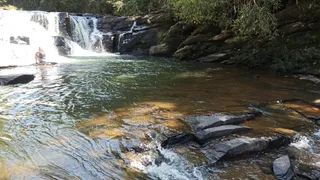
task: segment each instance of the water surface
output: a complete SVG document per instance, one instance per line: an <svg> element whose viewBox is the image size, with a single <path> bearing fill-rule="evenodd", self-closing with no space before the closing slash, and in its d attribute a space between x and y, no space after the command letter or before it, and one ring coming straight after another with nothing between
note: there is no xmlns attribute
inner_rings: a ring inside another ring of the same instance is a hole
<svg viewBox="0 0 320 180"><path fill-rule="evenodd" d="M248 162L232 164L226 168L209 169L205 167L207 159L195 149L179 148L166 150L159 147L162 135L186 131L190 131L190 127L182 120L185 116L198 114L246 112L256 107L270 115L245 123L256 130L250 136L263 136L271 132L271 128L286 128L298 131L317 142L315 133L319 130L310 123L299 119L295 121L294 114L279 113L280 109L264 106L279 100L297 98L312 101L320 97L319 84L290 77L276 76L269 73L236 68L184 63L171 60L124 56L101 57L75 57L55 66L30 66L0 71L0 74L21 73L35 73L36 79L30 84L0 87L0 179L155 179L204 179L219 178L226 179L237 176L250 179L273 178L264 176L254 165L247 167L253 174L237 174L237 169ZM168 161L157 162L159 156ZM313 146L316 154L320 148Z"/></svg>

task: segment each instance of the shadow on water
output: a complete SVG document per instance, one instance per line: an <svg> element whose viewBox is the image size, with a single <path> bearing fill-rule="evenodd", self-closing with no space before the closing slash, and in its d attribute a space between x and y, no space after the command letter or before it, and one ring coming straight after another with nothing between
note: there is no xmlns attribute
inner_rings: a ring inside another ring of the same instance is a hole
<svg viewBox="0 0 320 180"><path fill-rule="evenodd" d="M200 151L187 147L181 147L171 150L166 150L159 147L159 143L164 137L180 132L191 132L191 127L183 121L184 116L199 114L248 112L254 109L264 112L265 116L261 117L254 121L245 122L245 125L255 129L249 136L263 136L275 133L275 128L289 129L305 133L315 130L309 122L302 120L299 115L285 111L274 102L283 99L299 98L311 101L319 98L318 85L288 77L278 77L266 72L259 72L228 67L212 67L172 61L165 59L149 59L141 57L119 56L106 57L73 57L72 61L49 67L28 67L22 68L18 71L36 73L36 80L26 85L9 86L0 88L0 174L0 178L17 179L51 179L174 179L203 179L217 178L216 174L200 168L208 161ZM224 179L233 176L231 172L247 163L242 161L227 169L220 177ZM254 179L265 178L253 165L248 167L248 171L254 172L250 177ZM245 174L241 174L242 178L250 178Z"/></svg>

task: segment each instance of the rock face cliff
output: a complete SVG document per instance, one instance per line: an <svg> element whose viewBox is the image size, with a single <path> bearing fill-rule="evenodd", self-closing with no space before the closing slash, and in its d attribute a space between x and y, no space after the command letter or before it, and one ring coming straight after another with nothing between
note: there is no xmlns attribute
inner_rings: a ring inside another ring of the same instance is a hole
<svg viewBox="0 0 320 180"><path fill-rule="evenodd" d="M172 57L180 60L189 61L197 61L209 63L214 62L229 64L242 64L255 67L267 67L285 71L288 69L293 70L297 70L307 66L320 65L320 50L319 46L320 38L320 9L318 6L310 7L303 7L295 5L291 5L276 13L277 25L273 36L261 38L259 37L246 37L240 36L235 32L230 29L221 29L211 23L204 25L200 25L186 24L174 18L172 14L164 12L156 12L145 16L133 17L121 17L109 15L102 16L91 14L76 14L60 13L60 31L63 36L73 40L76 42L74 32L75 25L70 16L81 16L87 19L91 31L99 31L101 36L101 40L91 44L93 50L98 49L93 47L103 46L101 48L108 52L118 52L121 54L144 55Z"/></svg>
<svg viewBox="0 0 320 180"><path fill-rule="evenodd" d="M241 37L231 30L224 30L212 25L195 25L187 24L175 19L171 14L159 12L142 17L119 17L109 16L99 17L99 29L104 32L108 32L112 35L106 37L104 41L105 46L111 51L117 51L123 54L145 55L175 57L180 60L186 60L206 62L221 62L229 64L248 64L251 66L263 66L269 63L276 66L280 69L284 66L295 69L295 64L289 64L283 59L289 54L294 58L302 57L297 60L297 65L301 61L313 64L313 59L317 58L317 52L319 48L320 36L320 7L310 7L306 8L294 5L284 9L276 14L277 22L277 28L273 37L262 39L258 37Z"/></svg>

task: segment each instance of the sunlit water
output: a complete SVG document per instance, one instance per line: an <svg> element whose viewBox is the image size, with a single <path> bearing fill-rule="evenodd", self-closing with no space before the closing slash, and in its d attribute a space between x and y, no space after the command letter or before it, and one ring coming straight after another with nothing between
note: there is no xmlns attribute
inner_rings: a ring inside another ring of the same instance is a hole
<svg viewBox="0 0 320 180"><path fill-rule="evenodd" d="M319 154L317 130L304 120L295 120L287 114L282 114L261 106L261 104L275 102L282 99L299 98L311 101L320 98L319 86L311 82L303 81L289 77L278 77L264 73L225 67L211 67L166 60L167 59L150 59L126 56L101 56L99 57L82 57L67 59L55 66L29 66L13 69L0 70L0 74L31 73L36 75L36 79L27 85L4 86L0 88L0 179L137 179L208 179L238 177L253 179L267 179L255 167L242 162L222 168L207 168L205 158L198 156L198 151L190 149L163 149L159 146L163 134L185 131L191 129L180 119L188 115L208 113L241 112L254 108L264 111L266 116L245 124L255 129L252 135L259 136L268 134L270 128L279 127L297 130L303 134L302 138L296 140L293 146L310 149L315 154ZM247 173L242 173L240 169L245 165ZM141 153L137 148L144 149Z"/></svg>

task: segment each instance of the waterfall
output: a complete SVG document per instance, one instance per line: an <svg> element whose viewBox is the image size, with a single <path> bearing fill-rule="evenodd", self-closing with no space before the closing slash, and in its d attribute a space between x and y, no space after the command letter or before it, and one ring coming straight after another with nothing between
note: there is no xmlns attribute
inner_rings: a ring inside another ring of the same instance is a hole
<svg viewBox="0 0 320 180"><path fill-rule="evenodd" d="M106 51L103 45L103 35L107 35L104 33L100 32L97 28L97 18L93 17L72 16L70 16L73 28L72 33L72 40L76 42L84 49L96 52L106 52Z"/></svg>
<svg viewBox="0 0 320 180"><path fill-rule="evenodd" d="M59 36L59 24L58 13L52 13L37 11L33 11L29 12L25 11L8 11L0 10L0 44L2 60L0 63L0 66L15 65L22 65L31 64L35 63L34 56L40 46L44 49L48 57L51 57L55 59L54 57L58 56L57 50L54 45L54 41L52 36Z"/></svg>

